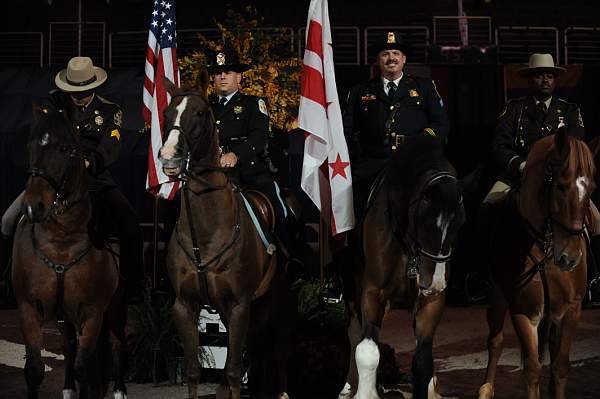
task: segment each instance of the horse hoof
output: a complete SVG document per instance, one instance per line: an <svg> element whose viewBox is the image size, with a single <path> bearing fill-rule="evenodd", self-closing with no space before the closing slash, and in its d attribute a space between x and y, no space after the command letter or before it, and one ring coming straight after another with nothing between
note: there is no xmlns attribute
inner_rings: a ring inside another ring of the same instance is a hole
<svg viewBox="0 0 600 399"><path fill-rule="evenodd" d="M430 381L429 385L428 386L428 393L427 398L430 399L442 399L442 397L437 391L437 377L433 376Z"/></svg>
<svg viewBox="0 0 600 399"><path fill-rule="evenodd" d="M113 398L116 399L127 399L127 397L126 393L120 390L117 390L113 392Z"/></svg>
<svg viewBox="0 0 600 399"><path fill-rule="evenodd" d="M76 391L72 389L65 389L62 391L63 397L63 399L76 399L77 397Z"/></svg>
<svg viewBox="0 0 600 399"><path fill-rule="evenodd" d="M352 394L351 389L351 385L347 382L346 382L344 387L338 396L338 399L350 399Z"/></svg>
<svg viewBox="0 0 600 399"><path fill-rule="evenodd" d="M492 399L494 396L494 389L492 384L488 382L481 386L479 390L479 394L478 398L481 399Z"/></svg>

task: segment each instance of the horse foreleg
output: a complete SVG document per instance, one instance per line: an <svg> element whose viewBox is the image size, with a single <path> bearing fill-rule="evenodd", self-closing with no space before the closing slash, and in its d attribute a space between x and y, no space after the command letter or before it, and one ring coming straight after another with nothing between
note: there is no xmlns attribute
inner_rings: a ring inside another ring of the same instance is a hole
<svg viewBox="0 0 600 399"><path fill-rule="evenodd" d="M569 362L569 355L572 340L581 315L581 303L578 302L571 305L571 307L564 316L562 320L559 324L552 327L550 334L550 343L551 364L550 397L554 399L565 399L567 376L570 367Z"/></svg>
<svg viewBox="0 0 600 399"><path fill-rule="evenodd" d="M378 347L379 332L385 308L385 301L382 290L374 287L363 290L361 306L362 318L362 339L355 349L355 359L358 375L358 385L355 399L379 399L376 389L376 374L380 355Z"/></svg>
<svg viewBox="0 0 600 399"><path fill-rule="evenodd" d="M79 384L79 397L95 399L103 397L103 392L100 391L98 382L102 383L99 379L99 374L94 372L96 356L96 348L102 327L103 319L103 312L99 309L89 309L90 312L89 317L82 321L80 331L77 354L75 360L74 368L76 380Z"/></svg>
<svg viewBox="0 0 600 399"><path fill-rule="evenodd" d="M524 372L524 377L527 387L527 399L539 399L539 384L541 369L541 364L539 360L538 348L537 325L527 316L523 314L511 314L513 324L521 345L521 349Z"/></svg>
<svg viewBox="0 0 600 399"><path fill-rule="evenodd" d="M26 348L26 360L24 372L27 385L28 399L37 399L39 394L39 387L43 380L45 367L41 357L42 335L42 320L32 304L26 303L21 303L19 307L20 326L23 335Z"/></svg>
<svg viewBox="0 0 600 399"><path fill-rule="evenodd" d="M413 384L413 397L417 399L425 399L442 398L435 391L434 366L432 348L434 333L441 319L443 313L445 302L445 295L443 292L437 295L429 296L419 295L415 314L414 318L415 334L417 341L417 347L412 362Z"/></svg>
<svg viewBox="0 0 600 399"><path fill-rule="evenodd" d="M508 309L508 305L498 287L494 286L494 292L491 300L491 304L486 313L489 332L487 341L488 355L488 362L486 372L485 383L479 388L479 399L492 399L494 396L494 383L497 370L497 365L503 349L503 328L506 314Z"/></svg>
<svg viewBox="0 0 600 399"><path fill-rule="evenodd" d="M184 305L178 297L173 306L173 317L181 338L183 346L187 373L188 395L190 399L197 399L197 387L200 376L200 364L198 358L198 352L199 336L197 324L198 314L189 307Z"/></svg>
<svg viewBox="0 0 600 399"><path fill-rule="evenodd" d="M64 327L63 337L63 351L65 359L65 372L63 392L63 399L76 399L76 390L74 368L74 364L77 351L77 340L75 328L72 324L67 322Z"/></svg>
<svg viewBox="0 0 600 399"><path fill-rule="evenodd" d="M226 377L228 382L231 399L240 399L242 360L242 352L248 330L250 317L250 300L248 299L239 302L232 307L228 319L228 329L229 335L228 346L228 350L225 368Z"/></svg>
<svg viewBox="0 0 600 399"><path fill-rule="evenodd" d="M125 326L127 322L127 309L125 305L117 305L116 308L111 310L108 315L110 330L110 338L112 357L112 372L114 376L113 399L124 399L127 395L127 391L125 383L125 376L127 364L127 345L125 333Z"/></svg>
<svg viewBox="0 0 600 399"><path fill-rule="evenodd" d="M359 320L359 313L356 307L356 302L354 301L347 306L350 317L347 333L348 335L350 346L350 359L345 385L339 394L337 399L344 399L351 398L356 391L358 381L357 364L356 366L355 354L356 348L362 337L362 332Z"/></svg>

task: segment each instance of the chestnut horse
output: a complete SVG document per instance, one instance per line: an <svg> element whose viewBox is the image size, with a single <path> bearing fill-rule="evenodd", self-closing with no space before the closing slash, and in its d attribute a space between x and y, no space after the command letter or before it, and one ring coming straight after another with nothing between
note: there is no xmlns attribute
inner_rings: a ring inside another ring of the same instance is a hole
<svg viewBox="0 0 600 399"><path fill-rule="evenodd" d="M586 291L586 246L584 234L584 225L589 206L589 198L594 188L594 176L595 170L592 153L585 143L567 135L564 127L554 135L545 137L534 144L528 156L520 189L512 194L498 210L492 236L494 248L490 255L494 287L491 305L487 312L489 330L488 343L488 363L485 382L479 390L479 399L491 399L494 395L494 382L503 342L503 327L506 313L509 312L521 346L524 376L527 387L527 399L540 398L539 385L541 366L546 344L548 342L551 361L550 393L552 398L565 398L570 347L581 313L581 303Z"/></svg>
<svg viewBox="0 0 600 399"><path fill-rule="evenodd" d="M286 315L280 312L288 291L285 274L277 265L277 254L271 245L266 245L253 222L240 190L231 183L228 170L219 166L220 147L215 121L204 93L209 76L203 74L204 92L178 90L168 80L164 83L173 99L165 112L165 127L168 137L160 151L160 158L166 175L180 178L183 182L180 217L169 244L167 262L169 276L177 296L173 309L173 316L183 342L188 381L189 398L196 398L200 371L198 356L199 337L197 324L201 306L208 305L217 310L228 331L228 348L225 370L226 382L217 390L217 397L239 399L242 374L242 353L247 340L250 357L250 371L270 370L269 375L280 374L272 379L278 386L274 388L281 398L286 398L286 342L280 333L285 327ZM269 351L275 356L274 363L259 367L259 361ZM251 385L257 382L250 376Z"/></svg>
<svg viewBox="0 0 600 399"><path fill-rule="evenodd" d="M89 240L87 225L91 212L82 148L71 124L61 112L36 109L34 113L34 122L28 144L30 167L22 207L25 216L17 226L13 251L12 276L21 328L26 348L25 376L29 398L37 398L45 367L41 357L43 324L57 319L59 330L63 333L66 368L63 398L76 398L75 380L79 383L79 398L104 398L110 376L110 357L112 352L115 377L114 398L125 398L126 390L124 383L126 306L120 306L119 272L115 263L106 250L96 249ZM114 347L110 347L111 335Z"/></svg>
<svg viewBox="0 0 600 399"><path fill-rule="evenodd" d="M434 387L432 347L434 332L441 318L445 300L444 291L449 270L447 263L451 259L453 243L465 218L461 193L455 171L446 159L440 140L425 134L407 138L398 150L371 196L362 224L360 240L364 257L360 270L356 275L356 296L348 295L351 318L348 333L352 349L351 361L345 387L338 397L343 398L371 399L378 398L375 379L379 356L377 344L387 301L396 295L414 305L414 330L417 340L417 346L412 365L414 377L413 396L419 399L425 398Z"/></svg>

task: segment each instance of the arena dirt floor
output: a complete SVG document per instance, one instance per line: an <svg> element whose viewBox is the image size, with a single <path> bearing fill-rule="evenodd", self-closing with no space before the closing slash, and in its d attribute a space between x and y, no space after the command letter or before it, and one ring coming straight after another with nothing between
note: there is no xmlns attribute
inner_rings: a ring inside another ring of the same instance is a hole
<svg viewBox="0 0 600 399"><path fill-rule="evenodd" d="M483 379L487 356L485 345L487 331L484 308L479 307L464 308L448 308L436 335L434 349L435 365L439 383L439 390L444 398L476 399L479 385ZM571 352L571 371L569 377L567 397L571 399L591 399L600 398L600 309L583 311L583 316ZM0 398L26 398L26 388L23 375L24 351L17 321L16 310L1 310L0 318ZM501 359L496 387L496 399L516 399L526 397L521 375L518 343L511 325L507 320L507 333L504 352ZM403 310L393 310L386 314L381 339L395 349L400 367L408 369L414 341L408 313ZM43 354L47 370L40 394L41 398L61 398L64 361L60 349L58 331L51 325L43 331L46 347ZM128 384L129 398L159 399L186 398L186 388L181 386ZM403 393L391 392L383 396L390 399L409 398L410 387L399 387ZM200 393L203 397L211 397L215 389L215 384L203 384ZM548 367L543 368L542 397L547 397Z"/></svg>

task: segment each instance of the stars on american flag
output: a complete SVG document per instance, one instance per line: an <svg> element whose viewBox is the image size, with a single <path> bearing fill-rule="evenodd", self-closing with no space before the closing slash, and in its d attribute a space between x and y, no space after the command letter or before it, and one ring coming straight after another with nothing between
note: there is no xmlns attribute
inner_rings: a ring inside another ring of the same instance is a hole
<svg viewBox="0 0 600 399"><path fill-rule="evenodd" d="M175 27L175 8L171 2L164 0L154 0L154 8L152 12L151 28L162 48L171 47L175 47L174 39L176 38Z"/></svg>

